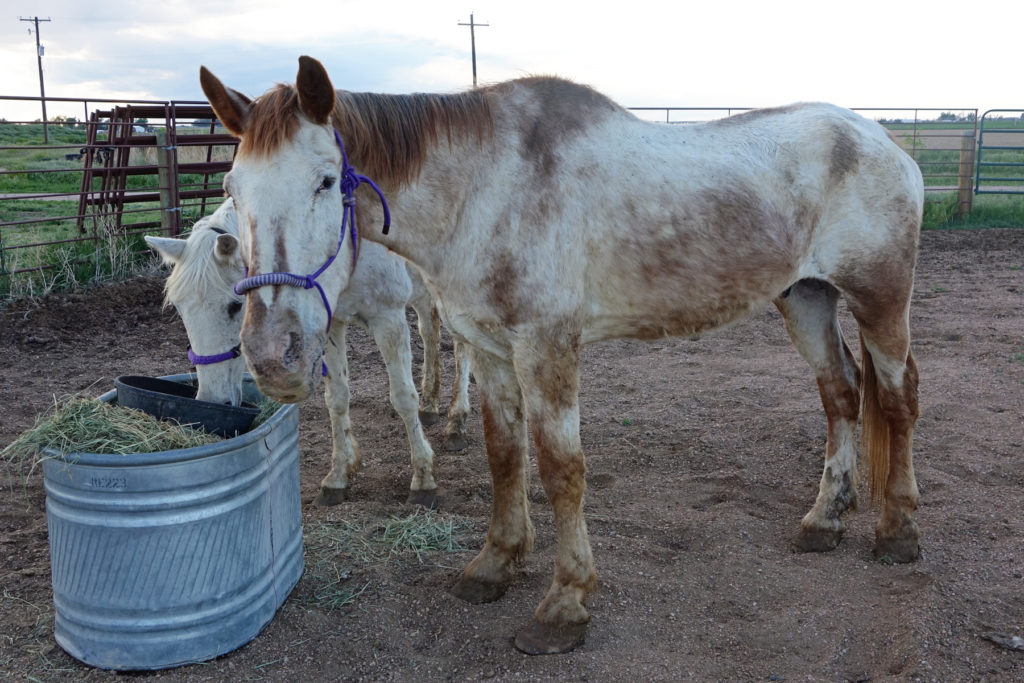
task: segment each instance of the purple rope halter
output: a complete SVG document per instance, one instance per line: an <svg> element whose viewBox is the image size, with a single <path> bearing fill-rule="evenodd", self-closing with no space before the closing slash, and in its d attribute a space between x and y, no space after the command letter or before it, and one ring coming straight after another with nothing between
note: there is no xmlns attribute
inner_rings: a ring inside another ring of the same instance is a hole
<svg viewBox="0 0 1024 683"><path fill-rule="evenodd" d="M379 195L384 215L383 234L388 234L390 225L390 213L384 194L371 179L355 172L349 161L339 133L335 129L334 137L342 153L342 166L339 187L343 197L343 210L338 244L335 251L320 268L313 273L304 276L286 272L272 272L245 278L234 285L234 292L239 295L245 294L250 290L269 285L285 285L306 289L317 288L327 313L327 323L326 328L329 333L333 317L333 312L327 296L317 279L336 259L344 242L347 233L351 235L352 247L352 266L356 266L358 255L358 235L355 210L356 199L354 193L359 184L366 183ZM322 376L327 376L327 366L322 360Z"/></svg>
<svg viewBox="0 0 1024 683"><path fill-rule="evenodd" d="M210 365L238 358L241 354L240 345L237 345L230 350L220 353L206 356L195 354L193 350L189 347L187 355L189 360L193 366Z"/></svg>
<svg viewBox="0 0 1024 683"><path fill-rule="evenodd" d="M336 129L334 135L343 157L339 188L343 197L343 211L338 244L336 250L320 268L313 273L304 276L286 272L267 273L245 278L234 285L235 293L241 295L252 289L268 285L285 285L307 289L316 288L320 295L328 316L327 327L329 331L333 317L333 312L327 296L317 279L335 260L344 242L347 233L351 235L353 267L355 267L358 256L358 233L356 225L354 190L362 183L366 183L379 195L384 214L383 234L387 234L390 226L390 213L384 194L372 180L365 176L358 174L349 163L346 150Z"/></svg>

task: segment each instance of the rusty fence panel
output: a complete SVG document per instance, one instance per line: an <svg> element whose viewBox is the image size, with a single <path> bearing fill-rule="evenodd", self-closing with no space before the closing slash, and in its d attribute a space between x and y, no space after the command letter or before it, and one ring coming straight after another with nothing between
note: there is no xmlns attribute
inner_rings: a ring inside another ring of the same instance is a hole
<svg viewBox="0 0 1024 683"><path fill-rule="evenodd" d="M211 213L222 200L221 177L231 166L237 141L216 124L208 103L187 101L118 101L98 99L46 98L51 112L63 105L65 113L52 115L48 123L50 142L44 145L41 121L14 120L3 114L29 102L38 107L39 98L0 96L0 219L0 300L118 273L151 259L142 239L142 234L178 235L200 217Z"/></svg>

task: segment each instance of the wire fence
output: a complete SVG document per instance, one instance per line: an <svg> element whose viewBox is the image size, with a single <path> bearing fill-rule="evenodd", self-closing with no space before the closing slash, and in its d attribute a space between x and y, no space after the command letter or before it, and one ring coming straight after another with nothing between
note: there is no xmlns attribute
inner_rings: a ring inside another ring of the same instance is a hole
<svg viewBox="0 0 1024 683"><path fill-rule="evenodd" d="M61 110L47 122L0 119L0 299L130 270L140 261L150 258L141 235L159 233L174 236L220 205L222 176L230 168L238 142L218 126L207 102L176 101L46 98L51 111ZM975 108L854 108L859 113L884 125L891 138L913 157L922 170L928 200L947 202L958 217L971 212L975 195L1024 191L1024 110L995 110L979 116ZM750 107L634 107L630 110L642 119L687 126L747 111ZM0 96L0 106L38 104L41 98Z"/></svg>
<svg viewBox="0 0 1024 683"><path fill-rule="evenodd" d="M232 163L237 141L218 127L206 102L82 100L47 98L47 102L81 105L82 116L59 114L45 125L37 121L0 121L0 299L102 276L116 276L149 258L141 235L157 233L177 235L198 218L213 211L222 200L221 179ZM0 107L7 101L39 99L0 97Z"/></svg>

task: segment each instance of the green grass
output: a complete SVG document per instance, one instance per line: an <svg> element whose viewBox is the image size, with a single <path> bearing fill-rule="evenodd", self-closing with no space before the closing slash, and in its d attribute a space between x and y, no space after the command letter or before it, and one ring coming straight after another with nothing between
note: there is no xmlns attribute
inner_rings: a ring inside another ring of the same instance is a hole
<svg viewBox="0 0 1024 683"><path fill-rule="evenodd" d="M1024 227L1024 195L974 195L972 211L960 219L956 217L957 205L957 193L927 193L921 229L955 229Z"/></svg>
<svg viewBox="0 0 1024 683"><path fill-rule="evenodd" d="M0 146L29 145L45 145L43 124L24 124L0 123ZM70 124L50 123L48 127L49 145L84 145L88 139L85 124Z"/></svg>

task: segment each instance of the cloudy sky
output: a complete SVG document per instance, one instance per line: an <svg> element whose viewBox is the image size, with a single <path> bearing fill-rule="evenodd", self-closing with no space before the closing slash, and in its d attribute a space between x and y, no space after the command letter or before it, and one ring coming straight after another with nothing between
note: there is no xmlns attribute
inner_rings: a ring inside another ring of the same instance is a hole
<svg viewBox="0 0 1024 683"><path fill-rule="evenodd" d="M170 100L202 99L197 68L205 64L228 85L254 96L277 82L294 80L299 54L314 55L326 65L336 88L385 92L453 92L471 86L470 31L458 22L489 23L476 31L478 73L481 84L529 74L554 74L592 85L625 106L760 107L802 100L823 100L850 107L1024 108L1021 0L928 1L830 0L630 0L619 2L535 0L456 2L445 0L202 0L163 0L159 2L56 0L11 0L0 17L0 95L39 95L33 24L18 19L38 16L52 21L40 24L47 96ZM12 120L38 117L38 105L19 111L12 102L0 101L0 116ZM62 111L55 103L47 108L51 116ZM67 113L81 117L80 106Z"/></svg>

